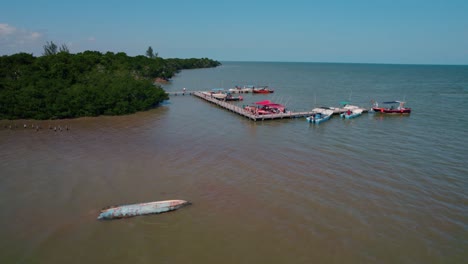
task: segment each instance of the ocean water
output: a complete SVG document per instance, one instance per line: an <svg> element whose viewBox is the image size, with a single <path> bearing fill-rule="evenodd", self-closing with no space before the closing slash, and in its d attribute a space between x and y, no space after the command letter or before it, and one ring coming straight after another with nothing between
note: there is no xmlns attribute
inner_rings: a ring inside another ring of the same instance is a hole
<svg viewBox="0 0 468 264"><path fill-rule="evenodd" d="M336 117L319 125L306 123L304 118L254 122L189 95L175 96L156 109L127 116L45 121L21 120L0 122L0 263L463 263L468 257L468 149L468 117L463 111L468 102L468 66L244 62L224 62L221 67L181 71L165 88L168 92L204 90L250 84L267 85L275 89L275 93L266 95L243 94L244 100L234 104L243 105L266 99L285 104L292 111L309 110L317 106L337 106L342 100L368 108L372 101L404 100L413 111L409 116L366 114L351 120L342 120ZM108 205L143 202L167 199L186 199L194 204L170 213L110 221L96 221L99 210ZM56 132L48 127L70 128ZM38 131L29 127L33 124L42 126Z"/></svg>

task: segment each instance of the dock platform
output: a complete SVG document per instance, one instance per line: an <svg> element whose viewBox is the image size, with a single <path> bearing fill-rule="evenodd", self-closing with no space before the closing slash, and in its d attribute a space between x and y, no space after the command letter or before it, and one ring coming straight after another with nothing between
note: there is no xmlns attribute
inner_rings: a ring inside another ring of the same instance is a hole
<svg viewBox="0 0 468 264"><path fill-rule="evenodd" d="M227 102L216 99L201 92L192 92L191 94L197 97L206 101L217 105L227 110L255 121L271 120L276 119L292 118L305 117L312 115L313 113L312 111L300 112L290 112L274 114L262 115L258 115L251 113L251 112L240 107Z"/></svg>
<svg viewBox="0 0 468 264"><path fill-rule="evenodd" d="M177 92L166 92L171 96L177 96L192 95L225 109L254 121L272 120L277 119L292 118L307 117L315 113L318 108L315 108L310 111L297 112L293 112L289 111L285 113L262 115L255 114L238 106L225 101L219 100L215 98L208 95L207 92L199 91L181 91ZM333 115L338 115L347 111L347 109L343 108L332 108L334 112ZM363 108L359 108L363 110L363 113L366 113L370 110Z"/></svg>
<svg viewBox="0 0 468 264"><path fill-rule="evenodd" d="M180 91L176 92L165 92L170 96L176 96L180 95L182 96L187 95L191 95L195 92L193 91Z"/></svg>

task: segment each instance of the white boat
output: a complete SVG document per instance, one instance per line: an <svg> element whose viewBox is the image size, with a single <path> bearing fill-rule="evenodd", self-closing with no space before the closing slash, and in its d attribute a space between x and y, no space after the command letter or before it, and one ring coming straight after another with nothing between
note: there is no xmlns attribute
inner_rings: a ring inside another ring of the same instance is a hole
<svg viewBox="0 0 468 264"><path fill-rule="evenodd" d="M236 85L234 88L230 88L229 91L229 92L236 93L252 93L253 89L254 89L254 85L244 85L243 87L239 86Z"/></svg>
<svg viewBox="0 0 468 264"><path fill-rule="evenodd" d="M349 109L346 111L340 114L340 117L343 118L348 119L357 117L361 115L363 111L363 110L359 108L355 108L353 109Z"/></svg>
<svg viewBox="0 0 468 264"><path fill-rule="evenodd" d="M327 107L322 107L320 108L316 108L312 111L315 112L310 116L306 118L307 122L311 123L318 124L322 122L326 121L330 119L334 112L334 110Z"/></svg>
<svg viewBox="0 0 468 264"><path fill-rule="evenodd" d="M168 200L164 201L159 201L127 205L113 206L106 208L102 209L97 219L100 220L105 220L125 218L142 215L150 214L154 214L172 211L187 205L190 205L191 203L184 200Z"/></svg>

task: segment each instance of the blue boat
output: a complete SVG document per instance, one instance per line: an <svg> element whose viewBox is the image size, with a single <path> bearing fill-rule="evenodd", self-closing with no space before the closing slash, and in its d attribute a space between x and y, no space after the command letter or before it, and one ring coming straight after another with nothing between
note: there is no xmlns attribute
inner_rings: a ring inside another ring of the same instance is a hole
<svg viewBox="0 0 468 264"><path fill-rule="evenodd" d="M326 121L330 119L334 112L332 109L324 107L320 108L314 109L314 113L310 116L306 118L307 122L311 123L318 124L322 122Z"/></svg>
<svg viewBox="0 0 468 264"><path fill-rule="evenodd" d="M187 205L190 205L191 203L184 200L168 200L164 201L158 201L146 203L133 204L129 205L114 206L102 209L100 214L97 219L100 220L105 220L125 218L142 215L163 213L164 212L172 211Z"/></svg>

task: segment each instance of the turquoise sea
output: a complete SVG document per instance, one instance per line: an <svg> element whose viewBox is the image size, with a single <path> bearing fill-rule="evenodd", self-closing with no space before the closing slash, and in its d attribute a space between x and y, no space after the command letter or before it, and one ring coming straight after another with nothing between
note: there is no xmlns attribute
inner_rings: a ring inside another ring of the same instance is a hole
<svg viewBox="0 0 468 264"><path fill-rule="evenodd" d="M270 85L276 92L268 95L243 94L244 100L234 104L243 105L267 99L284 104L292 111L310 110L317 106L337 106L343 101L369 108L372 101L404 100L412 110L410 116L367 114L353 120L342 120L336 117L319 125L306 123L305 118L254 122L189 95L175 96L156 109L126 116L47 121L0 121L0 263L464 263L468 257L468 118L463 108L468 105L468 66L250 62L224 62L221 67L181 71L165 88L169 92L230 88L236 85ZM181 198L194 204L171 213L110 221L96 221L99 209L109 205L152 201ZM71 128L56 132L46 128L50 125ZM24 124L40 124L44 129L23 128Z"/></svg>

